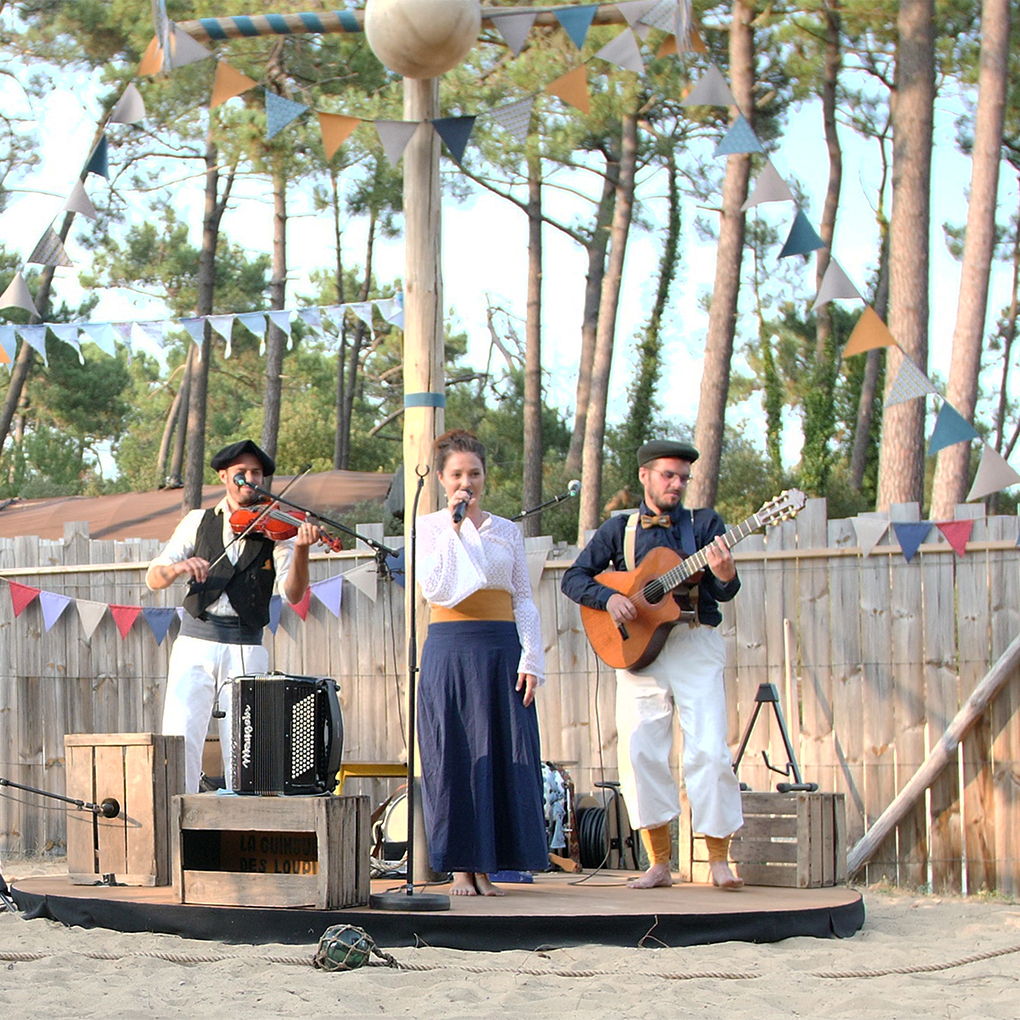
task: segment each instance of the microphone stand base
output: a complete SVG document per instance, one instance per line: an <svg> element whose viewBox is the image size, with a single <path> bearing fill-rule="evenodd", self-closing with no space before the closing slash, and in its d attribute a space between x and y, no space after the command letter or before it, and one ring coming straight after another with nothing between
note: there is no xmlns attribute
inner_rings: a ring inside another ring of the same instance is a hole
<svg viewBox="0 0 1020 1020"><path fill-rule="evenodd" d="M404 891L391 891L370 895L369 905L371 909L397 911L431 912L449 910L451 905L451 900L448 895L433 893L416 893Z"/></svg>

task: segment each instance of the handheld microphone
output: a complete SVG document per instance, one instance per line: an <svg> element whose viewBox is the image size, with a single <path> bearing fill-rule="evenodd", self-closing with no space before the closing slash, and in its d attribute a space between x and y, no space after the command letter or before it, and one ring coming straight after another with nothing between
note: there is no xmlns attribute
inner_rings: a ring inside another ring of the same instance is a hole
<svg viewBox="0 0 1020 1020"><path fill-rule="evenodd" d="M469 499L458 502L455 506L452 512L452 519L455 524L460 524L463 520L466 513L469 502L473 496L473 492L469 486L465 488Z"/></svg>
<svg viewBox="0 0 1020 1020"><path fill-rule="evenodd" d="M567 495L570 497L576 497L581 492L581 484L580 480L574 479L568 482Z"/></svg>

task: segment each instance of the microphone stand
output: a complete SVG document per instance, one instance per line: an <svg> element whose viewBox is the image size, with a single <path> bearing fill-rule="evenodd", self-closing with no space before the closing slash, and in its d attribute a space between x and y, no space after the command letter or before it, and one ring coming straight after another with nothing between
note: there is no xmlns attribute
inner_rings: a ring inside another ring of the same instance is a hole
<svg viewBox="0 0 1020 1020"><path fill-rule="evenodd" d="M551 507L575 497L579 493L568 489L566 493L560 494L535 507L525 510L510 519L513 522L517 522L542 511L547 508Z"/></svg>
<svg viewBox="0 0 1020 1020"><path fill-rule="evenodd" d="M400 911L438 911L450 909L450 896L438 893L416 893L414 889L415 829L416 690L417 660L416 596L415 592L416 574L416 521L419 502L427 472L423 474L419 469L417 486L413 502L410 532L410 555L406 562L409 598L408 642L407 659L408 681L408 749L406 806L407 810L406 881L404 891L394 890L370 895L370 907L374 909Z"/></svg>

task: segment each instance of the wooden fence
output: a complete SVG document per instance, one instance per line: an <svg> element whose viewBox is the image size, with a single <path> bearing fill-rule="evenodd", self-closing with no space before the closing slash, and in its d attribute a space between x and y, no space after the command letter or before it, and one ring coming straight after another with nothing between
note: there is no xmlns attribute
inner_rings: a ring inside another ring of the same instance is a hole
<svg viewBox="0 0 1020 1020"><path fill-rule="evenodd" d="M976 517L966 554L958 557L935 527L910 563L903 557L891 528L869 556L862 556L851 520L827 521L824 501L815 500L793 521L747 539L736 550L743 590L724 610L731 745L736 750L762 682L777 685L804 779L846 794L851 844L863 835L911 776L993 662L1020 631L1020 555L1017 517L984 518L979 507L960 507L958 517ZM161 646L141 616L123 640L109 613L87 639L73 601L48 631L38 598L15 619L10 598L0 599L0 777L63 794L65 733L158 731L162 685L175 624ZM1013 896L1020 887L1020 678L1014 674L960 746L955 766L945 770L881 846L860 878L934 890L995 890ZM373 561L366 551L312 557L312 582L357 570L363 587L344 581L339 620L314 597L305 621L285 606L276 634L268 640L274 667L290 674L334 675L341 684L348 760L395 761L402 759L406 654L402 588L391 578L367 585ZM577 607L559 593L559 581L574 552L532 539L530 557L545 558L535 596L544 625L548 677L539 699L544 757L567 764L579 793L617 775L613 672L597 662L582 632ZM0 576L73 599L128 606L174 606L181 597L180 586L155 594L144 588L144 568L156 549L154 543L93 541L77 525L58 543L26 537L0 541ZM52 802L6 788L0 790L0 851L61 851L65 837L64 809ZM750 735L739 777L755 789L769 789L784 778L767 771L762 752L781 768L787 755L767 705ZM359 788L380 803L393 781L365 779ZM892 507L892 521L919 520L917 506Z"/></svg>

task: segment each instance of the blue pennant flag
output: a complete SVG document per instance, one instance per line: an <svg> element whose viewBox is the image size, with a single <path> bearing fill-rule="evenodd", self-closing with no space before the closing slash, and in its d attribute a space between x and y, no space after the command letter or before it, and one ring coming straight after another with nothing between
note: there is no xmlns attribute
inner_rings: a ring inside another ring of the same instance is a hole
<svg viewBox="0 0 1020 1020"><path fill-rule="evenodd" d="M157 642L157 645L161 645L177 612L175 608L143 607L143 614Z"/></svg>
<svg viewBox="0 0 1020 1020"><path fill-rule="evenodd" d="M928 454L932 455L947 447L963 441L969 441L976 438L980 438L979 434L952 405L944 401L938 414L929 445Z"/></svg>
<svg viewBox="0 0 1020 1020"><path fill-rule="evenodd" d="M460 166L466 146L471 134L476 118L475 116L440 118L432 121L432 125L445 144L455 162Z"/></svg>
<svg viewBox="0 0 1020 1020"><path fill-rule="evenodd" d="M824 243L802 211L798 210L796 218L785 243L778 257L782 258L794 255L805 255L815 250L825 247Z"/></svg>
<svg viewBox="0 0 1020 1020"><path fill-rule="evenodd" d="M905 559L910 562L931 529L931 522L891 522Z"/></svg>
<svg viewBox="0 0 1020 1020"><path fill-rule="evenodd" d="M742 114L738 114L736 119L717 146L714 155L717 157L726 155L748 153L764 153L764 149L754 132L750 124Z"/></svg>
<svg viewBox="0 0 1020 1020"><path fill-rule="evenodd" d="M286 99L270 91L266 91L266 105L267 127L266 140L270 139L284 127L296 118L309 111L309 107L304 104Z"/></svg>
<svg viewBox="0 0 1020 1020"><path fill-rule="evenodd" d="M108 143L107 136L104 134L100 139L92 153L85 169L86 174L91 173L101 176L109 180L108 157Z"/></svg>
<svg viewBox="0 0 1020 1020"><path fill-rule="evenodd" d="M552 11L579 50L583 48L588 30L591 24L598 5L584 5L567 7Z"/></svg>

